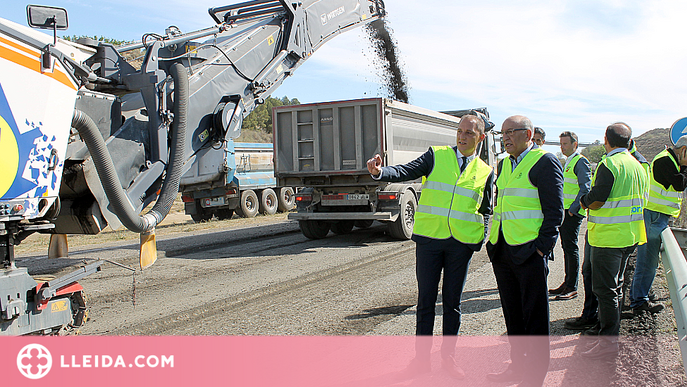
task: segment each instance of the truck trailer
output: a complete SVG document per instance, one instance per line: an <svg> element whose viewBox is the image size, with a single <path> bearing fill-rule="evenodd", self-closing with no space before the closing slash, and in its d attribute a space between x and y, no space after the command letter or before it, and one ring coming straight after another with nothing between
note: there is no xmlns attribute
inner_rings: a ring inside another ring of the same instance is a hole
<svg viewBox="0 0 687 387"><path fill-rule="evenodd" d="M285 212L292 210L295 206L295 199L293 187L277 187L274 171L273 152L273 143L236 143L228 141L224 149L226 155L222 170L226 170L225 180L221 181L214 180L209 182L204 186L200 184L191 185L189 190L181 186L183 200L185 207L185 213L190 215L197 222L209 220L214 216L221 220L231 218L235 212L242 217L255 217L259 212L265 215L271 215L279 211Z"/></svg>
<svg viewBox="0 0 687 387"><path fill-rule="evenodd" d="M385 165L403 164L415 159L434 145L456 145L456 128L464 114L481 114L489 121L487 108L460 110L443 113L436 112L396 101L380 98L373 98L277 107L273 109L273 129L275 149L275 173L278 185L303 187L296 195L297 212L289 214L288 218L298 220L302 234L311 239L325 238L330 230L337 234L349 233L354 227L367 228L375 221L386 222L390 236L399 239L409 239L412 235L415 212L422 188L422 181L391 183L374 180L367 170L366 161L377 153L382 156ZM476 152L488 165L495 165L497 152L492 126L488 125L487 136Z"/></svg>

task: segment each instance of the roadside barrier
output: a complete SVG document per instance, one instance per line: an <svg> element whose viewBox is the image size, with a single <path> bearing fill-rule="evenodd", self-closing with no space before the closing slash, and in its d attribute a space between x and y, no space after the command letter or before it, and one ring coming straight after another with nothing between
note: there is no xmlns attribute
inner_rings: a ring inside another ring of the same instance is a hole
<svg viewBox="0 0 687 387"><path fill-rule="evenodd" d="M678 340L684 366L687 375L687 328L686 324L687 320L687 262L685 258L683 249L687 249L687 230L676 228L666 228L661 235L663 242L663 251L661 255L674 312L677 325Z"/></svg>

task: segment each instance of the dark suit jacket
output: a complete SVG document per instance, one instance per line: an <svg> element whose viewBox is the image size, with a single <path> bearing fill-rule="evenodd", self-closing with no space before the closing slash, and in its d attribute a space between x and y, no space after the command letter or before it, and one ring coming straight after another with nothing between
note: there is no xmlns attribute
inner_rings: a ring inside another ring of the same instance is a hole
<svg viewBox="0 0 687 387"><path fill-rule="evenodd" d="M556 242L558 234L558 229L562 223L564 214L563 195L563 172L561 164L552 153L545 153L531 169L528 174L529 181L537 188L541 204L544 219L537 238L531 242L516 246L511 246L506 243L501 230L496 245L487 242L487 252L492 262L496 256L507 252L513 259L516 264L521 264L535 254L538 248L545 256L550 255ZM498 166L499 175L502 169L503 159Z"/></svg>
<svg viewBox="0 0 687 387"><path fill-rule="evenodd" d="M434 158L433 149L429 147L429 150L416 159L406 164L393 166L388 166L382 167L381 181L392 182L396 182L411 181L430 174L434 167ZM493 171L487 180L481 205L478 212L484 215L487 221L489 216L492 212L492 201L494 176ZM475 244L466 244L476 251L480 250L482 243ZM417 242L428 238L413 234L412 239ZM453 147L455 152L457 147Z"/></svg>

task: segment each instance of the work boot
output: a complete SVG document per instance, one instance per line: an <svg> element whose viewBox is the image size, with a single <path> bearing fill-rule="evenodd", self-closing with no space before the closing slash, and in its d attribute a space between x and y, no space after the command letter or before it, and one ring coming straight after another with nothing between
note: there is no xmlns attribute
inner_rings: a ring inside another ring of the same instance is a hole
<svg viewBox="0 0 687 387"><path fill-rule="evenodd" d="M647 311L653 314L654 314L658 313L664 309L664 305L660 303L655 303L651 301L647 301L636 307L633 307L633 313L637 315L643 311Z"/></svg>
<svg viewBox="0 0 687 387"><path fill-rule="evenodd" d="M562 293L563 293L563 291L567 289L565 283L564 283L559 286L559 287L554 289L550 289L548 292L549 295L558 295Z"/></svg>
<svg viewBox="0 0 687 387"><path fill-rule="evenodd" d="M574 319L575 320L564 322L564 328L572 330L585 330L591 328L598 323L598 319L592 319L581 316Z"/></svg>

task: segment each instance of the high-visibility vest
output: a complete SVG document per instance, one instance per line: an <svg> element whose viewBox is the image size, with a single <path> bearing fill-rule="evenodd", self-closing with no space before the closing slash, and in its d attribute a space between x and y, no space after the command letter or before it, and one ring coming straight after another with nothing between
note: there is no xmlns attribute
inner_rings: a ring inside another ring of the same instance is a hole
<svg viewBox="0 0 687 387"><path fill-rule="evenodd" d="M600 164L605 165L614 176L614 183L608 198L602 207L596 210L590 210L588 220L588 239L591 246L598 247L615 248L628 247L633 245L646 243L646 232L643 219L644 195L646 191L647 179L645 171L637 160L626 150L601 159ZM596 180L599 168L597 168L593 179L592 188Z"/></svg>
<svg viewBox="0 0 687 387"><path fill-rule="evenodd" d="M650 179L651 174L651 170L650 163L646 162L642 162L638 160L637 160L645 171L646 175L647 173L647 178ZM629 149L628 150L631 155L637 159L636 155L635 154L637 151L636 145L634 141L632 141L631 148ZM647 184L647 189L648 191L649 187ZM646 205L646 200L645 203Z"/></svg>
<svg viewBox="0 0 687 387"><path fill-rule="evenodd" d="M578 178L574 171L577 162L582 158L586 159L587 158L578 153L573 158L567 165L563 173L564 181L563 191L564 197L564 207L567 211L574 202L580 190ZM581 207L578 213L583 217L587 214Z"/></svg>
<svg viewBox="0 0 687 387"><path fill-rule="evenodd" d="M679 217L681 205L683 195L681 191L677 191L670 185L667 189L661 184L656 181L652 173L650 176L650 184L648 202L645 207L650 210L666 214L675 217ZM663 157L669 158L674 164L677 170L680 171L680 167L677 161L670 154L667 149L657 155L653 160L651 166L651 170L653 171L656 160Z"/></svg>
<svg viewBox="0 0 687 387"><path fill-rule="evenodd" d="M486 183L493 169L476 156L465 168L461 175L455 151L449 146L434 146L434 168L427 178L423 185L419 203L415 215L414 234L436 239L446 239L452 237L461 242L473 244L482 242L484 238L484 217L478 211L481 205Z"/></svg>
<svg viewBox="0 0 687 387"><path fill-rule="evenodd" d="M498 193L497 202L494 213L490 235L490 243L497 244L499 231L501 229L507 244L512 246L524 244L537 238L544 218L538 193L538 189L530 182L528 174L531 169L546 152L540 148L532 148L513 170L510 158L503 159L502 168L496 183Z"/></svg>

